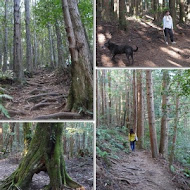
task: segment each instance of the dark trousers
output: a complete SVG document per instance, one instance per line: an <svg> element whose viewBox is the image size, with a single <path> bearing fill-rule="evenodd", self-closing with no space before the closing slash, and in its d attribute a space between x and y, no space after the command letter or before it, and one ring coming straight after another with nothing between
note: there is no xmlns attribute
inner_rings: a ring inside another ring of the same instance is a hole
<svg viewBox="0 0 190 190"><path fill-rule="evenodd" d="M134 151L135 149L135 141L130 141L131 150Z"/></svg>
<svg viewBox="0 0 190 190"><path fill-rule="evenodd" d="M168 37L169 34L170 38L171 42L175 41L173 39L173 33L172 29L166 28L164 29L164 33L167 41Z"/></svg>

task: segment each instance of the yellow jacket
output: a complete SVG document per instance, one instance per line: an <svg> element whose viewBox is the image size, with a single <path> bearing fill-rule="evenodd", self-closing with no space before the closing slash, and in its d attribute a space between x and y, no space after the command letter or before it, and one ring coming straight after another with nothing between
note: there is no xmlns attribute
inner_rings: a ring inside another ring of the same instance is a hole
<svg viewBox="0 0 190 190"><path fill-rule="evenodd" d="M128 136L129 141L135 141L136 133L130 135L130 132Z"/></svg>

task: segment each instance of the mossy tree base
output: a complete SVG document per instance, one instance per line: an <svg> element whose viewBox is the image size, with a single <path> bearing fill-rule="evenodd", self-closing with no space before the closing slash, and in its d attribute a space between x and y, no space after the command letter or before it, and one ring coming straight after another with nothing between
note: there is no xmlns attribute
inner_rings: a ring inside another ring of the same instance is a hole
<svg viewBox="0 0 190 190"><path fill-rule="evenodd" d="M27 190L34 174L37 174L42 171L47 171L50 179L50 184L43 189L48 190L61 190L65 186L67 186L75 189L79 188L80 189L84 189L81 185L72 180L67 173L65 168L65 164L63 154L63 128L60 123L49 123L51 124L43 123L39 123L36 128L36 132L32 140L27 154L24 158L15 172L11 174L8 178L4 180L0 186L0 190L18 190L22 189Z"/></svg>

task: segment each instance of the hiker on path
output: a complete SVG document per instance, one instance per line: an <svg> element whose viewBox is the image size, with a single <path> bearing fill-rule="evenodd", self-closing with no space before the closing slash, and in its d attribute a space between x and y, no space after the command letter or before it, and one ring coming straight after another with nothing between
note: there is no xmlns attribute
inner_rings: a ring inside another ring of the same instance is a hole
<svg viewBox="0 0 190 190"><path fill-rule="evenodd" d="M168 46L168 34L170 37L171 43L174 44L177 42L174 42L173 35L174 37L173 26L173 20L171 16L169 11L166 11L165 16L163 18L163 28L165 41Z"/></svg>
<svg viewBox="0 0 190 190"><path fill-rule="evenodd" d="M130 129L130 133L129 133L128 137L130 144L131 150L134 151L135 151L135 141L139 141L138 140L136 133L134 133L133 129Z"/></svg>

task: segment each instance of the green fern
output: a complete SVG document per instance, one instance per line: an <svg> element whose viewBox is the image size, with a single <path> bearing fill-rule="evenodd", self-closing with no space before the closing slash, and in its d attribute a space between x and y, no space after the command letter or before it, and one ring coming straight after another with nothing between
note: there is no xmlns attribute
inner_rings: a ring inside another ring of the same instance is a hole
<svg viewBox="0 0 190 190"><path fill-rule="evenodd" d="M7 118L10 118L9 114L5 107L4 106L0 104L0 112L4 114Z"/></svg>

